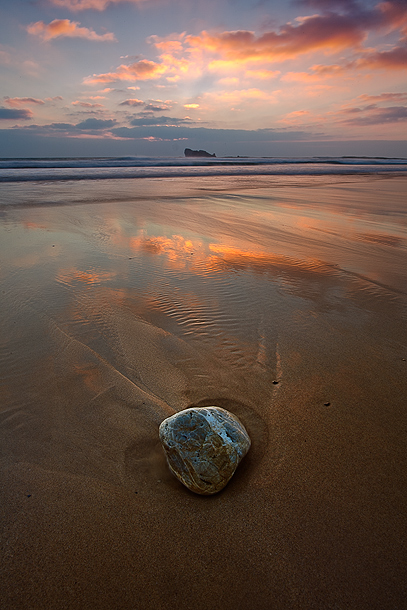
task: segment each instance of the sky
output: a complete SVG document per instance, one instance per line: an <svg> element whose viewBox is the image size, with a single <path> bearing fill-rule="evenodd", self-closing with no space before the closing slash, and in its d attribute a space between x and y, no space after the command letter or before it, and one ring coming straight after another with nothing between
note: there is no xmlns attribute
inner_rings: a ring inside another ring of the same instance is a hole
<svg viewBox="0 0 407 610"><path fill-rule="evenodd" d="M182 156L185 148L202 148L219 156L275 156L342 155L407 156L407 0L290 0L39 0L0 0L0 157L87 156Z"/></svg>

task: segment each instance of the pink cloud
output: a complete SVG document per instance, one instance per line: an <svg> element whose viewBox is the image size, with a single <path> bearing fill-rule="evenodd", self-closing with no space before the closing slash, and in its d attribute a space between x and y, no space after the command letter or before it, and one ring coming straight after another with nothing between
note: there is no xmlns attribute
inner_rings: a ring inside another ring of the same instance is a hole
<svg viewBox="0 0 407 610"><path fill-rule="evenodd" d="M22 105L28 104L39 105L44 105L45 103L43 100L35 98L29 97L17 97L11 98L6 96L4 100L7 105L8 105L13 108L17 108L21 106Z"/></svg>
<svg viewBox="0 0 407 610"><path fill-rule="evenodd" d="M59 7L66 8L74 12L83 10L92 9L102 11L106 9L110 4L118 4L124 2L132 3L137 4L141 4L144 2L151 3L151 0L50 0L51 4Z"/></svg>
<svg viewBox="0 0 407 610"><path fill-rule="evenodd" d="M118 105L132 106L133 107L144 106L144 102L141 100L134 98L136 99L129 99L125 100Z"/></svg>
<svg viewBox="0 0 407 610"><path fill-rule="evenodd" d="M116 41L114 34L108 32L101 35L97 34L94 30L84 27L80 27L79 23L71 21L67 19L56 19L47 25L42 21L29 24L26 29L30 34L38 36L44 41L48 41L57 38L67 37L70 38L82 38L90 41L105 42L105 41L110 42Z"/></svg>
<svg viewBox="0 0 407 610"><path fill-rule="evenodd" d="M151 61L145 60L141 60L128 66L123 64L118 67L115 72L96 74L85 78L83 82L87 84L104 83L108 83L116 81L125 81L148 80L159 78L167 71L167 66Z"/></svg>

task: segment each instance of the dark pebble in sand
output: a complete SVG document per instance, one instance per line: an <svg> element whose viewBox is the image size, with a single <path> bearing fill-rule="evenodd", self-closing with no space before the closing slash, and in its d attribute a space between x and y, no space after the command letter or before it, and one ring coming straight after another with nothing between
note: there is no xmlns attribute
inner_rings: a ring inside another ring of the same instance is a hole
<svg viewBox="0 0 407 610"><path fill-rule="evenodd" d="M272 383L275 385L277 385L279 382L280 381L274 380Z"/></svg>
<svg viewBox="0 0 407 610"><path fill-rule="evenodd" d="M325 401L324 406L329 406L332 404L330 402L326 402Z"/></svg>
<svg viewBox="0 0 407 610"><path fill-rule="evenodd" d="M27 496L25 497L30 498L31 496L31 494L27 494Z"/></svg>

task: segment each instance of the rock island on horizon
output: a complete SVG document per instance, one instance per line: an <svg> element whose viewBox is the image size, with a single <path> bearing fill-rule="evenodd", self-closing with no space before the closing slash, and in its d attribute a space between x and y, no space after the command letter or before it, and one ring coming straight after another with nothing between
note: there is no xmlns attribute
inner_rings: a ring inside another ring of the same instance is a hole
<svg viewBox="0 0 407 610"><path fill-rule="evenodd" d="M193 150L189 148L185 148L184 153L185 157L216 157L216 153L211 154L204 150Z"/></svg>

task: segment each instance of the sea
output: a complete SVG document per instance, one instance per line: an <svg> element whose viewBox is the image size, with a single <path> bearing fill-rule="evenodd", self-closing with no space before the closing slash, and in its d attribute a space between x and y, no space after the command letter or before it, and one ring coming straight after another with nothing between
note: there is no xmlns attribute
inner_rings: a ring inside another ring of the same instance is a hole
<svg viewBox="0 0 407 610"><path fill-rule="evenodd" d="M296 176L379 174L394 174L407 175L407 158L363 157L348 156L336 157L265 157L257 158L243 157L203 158L161 157L138 157L126 156L124 157L8 158L0 159L0 182L83 180L147 178L223 176Z"/></svg>

